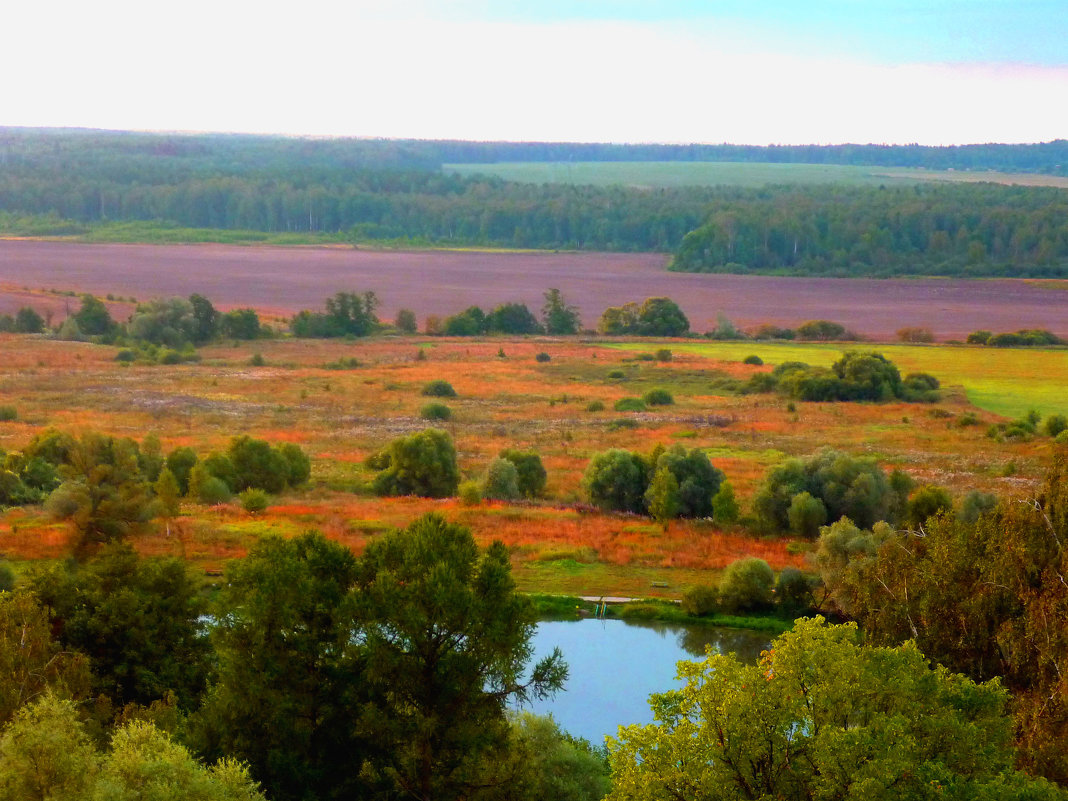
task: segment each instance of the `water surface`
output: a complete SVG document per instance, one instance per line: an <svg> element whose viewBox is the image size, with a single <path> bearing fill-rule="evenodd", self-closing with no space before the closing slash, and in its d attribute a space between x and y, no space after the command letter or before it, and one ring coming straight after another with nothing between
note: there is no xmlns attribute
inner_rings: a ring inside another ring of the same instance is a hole
<svg viewBox="0 0 1068 801"><path fill-rule="evenodd" d="M607 734L615 735L619 725L653 722L647 699L651 693L664 691L681 685L675 678L677 661L703 659L707 645L716 653L734 653L745 662L755 663L771 639L765 633L705 626L687 626L654 622L626 622L618 620L585 620L576 622L541 622L532 641L537 659L547 655L555 646L560 648L569 667L570 675L564 690L552 700L534 703L530 708L538 714L551 714L566 731L600 745Z"/></svg>

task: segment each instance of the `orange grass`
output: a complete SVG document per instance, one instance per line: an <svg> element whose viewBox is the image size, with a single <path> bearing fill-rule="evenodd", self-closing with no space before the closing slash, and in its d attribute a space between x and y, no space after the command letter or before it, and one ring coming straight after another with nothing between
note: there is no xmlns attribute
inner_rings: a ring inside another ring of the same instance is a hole
<svg viewBox="0 0 1068 801"><path fill-rule="evenodd" d="M483 340L391 337L357 342L276 340L204 348L200 365L122 367L114 361L116 348L0 334L0 404L17 407L18 420L0 424L0 449L16 450L49 425L79 433L91 429L138 439L155 432L167 452L185 445L203 454L226 448L232 435L245 433L275 442L296 442L314 458L311 487L281 499L263 515L251 516L234 506L208 508L189 503L169 528L136 539L143 553L178 554L213 572L269 532L293 535L314 527L357 551L381 531L403 526L430 510L470 526L481 543L501 538L512 549L518 575L565 583L544 568L578 553L581 564L602 565L599 581L619 581L652 570L711 576L738 557L756 554L776 567L804 566L803 556L787 553L784 539L759 539L697 523L675 522L665 531L645 520L579 511L582 475L591 454L614 446L649 453L657 444L704 448L731 481L744 507L770 467L786 456L808 455L827 445L878 459L886 468L901 467L919 481L943 484L959 495L974 488L1011 495L1032 490L1049 455L1049 440L1000 444L983 435L994 415L978 412L982 425L959 429L951 423L965 411L977 412L953 387L939 405L950 417L935 417L928 405L798 403L792 412L778 396L721 396L709 385L713 375L747 376L766 369L707 357L672 342L673 362L634 362L633 352L544 337ZM454 436L463 477L479 479L494 456L507 446L538 450L549 473L546 505L485 504L467 509L453 500L381 499L337 491L339 487L365 487L373 476L362 463L393 438L429 426L419 416L422 385L438 377L452 382L460 397L444 400L454 412L449 423L434 423ZM57 558L66 552L67 527L44 519L39 509L0 512L0 551L13 559ZM640 395L654 385L670 389L677 403L638 414L611 411L615 399ZM357 358L355 369L331 370L324 365ZM265 367L247 365L254 351L264 355ZM607 410L587 413L585 406L596 398ZM635 421L637 428L611 428L619 420ZM623 369L624 380L606 378L611 369ZM565 580L568 587L581 585L582 573ZM539 351L551 354L548 364L534 361Z"/></svg>

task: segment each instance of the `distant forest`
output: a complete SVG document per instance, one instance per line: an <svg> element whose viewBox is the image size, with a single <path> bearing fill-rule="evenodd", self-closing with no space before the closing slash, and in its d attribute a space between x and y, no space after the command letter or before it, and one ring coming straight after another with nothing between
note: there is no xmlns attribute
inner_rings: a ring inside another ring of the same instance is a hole
<svg viewBox="0 0 1068 801"><path fill-rule="evenodd" d="M442 174L441 164L520 160L789 162L1068 173L1068 140L1032 145L976 145L945 147L859 145L758 147L723 145L637 145L439 142L408 140L323 139L211 134L157 134L72 130L0 128L0 226L10 229L20 216L49 216L86 225L135 220L179 227L340 235L352 241L561 249L673 252L675 270L844 275L948 274L961 275L1068 276L1068 194L1064 190L999 186L990 184L859 188L835 186L743 188L699 187L660 189L519 184L488 177Z"/></svg>

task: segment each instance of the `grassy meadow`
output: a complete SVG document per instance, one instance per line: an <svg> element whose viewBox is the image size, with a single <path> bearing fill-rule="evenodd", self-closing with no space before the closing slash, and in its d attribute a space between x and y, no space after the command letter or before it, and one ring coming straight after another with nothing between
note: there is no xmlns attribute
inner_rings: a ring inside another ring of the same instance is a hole
<svg viewBox="0 0 1068 801"><path fill-rule="evenodd" d="M731 480L744 510L768 469L790 455L810 455L826 445L877 458L886 468L902 467L920 483L939 483L958 496L974 488L1010 496L1033 489L1049 456L1050 439L1000 443L985 436L989 423L1036 408L1044 414L1068 411L1068 402L1056 389L1065 385L1068 352L895 345L878 347L905 372L920 370L939 376L946 391L938 404L789 403L776 395L736 396L723 387L788 359L828 365L839 356L842 346L678 341L609 342L543 338L470 339L382 337L356 341L280 339L205 347L199 363L183 365L121 365L113 347L4 334L0 336L0 406L15 406L18 418L0 423L0 448L17 451L36 433L50 426L76 433L91 430L137 439L158 434L165 452L188 445L202 455L221 449L238 433L302 446L314 461L310 486L277 498L263 514L248 514L236 503L210 507L185 501L181 516L138 537L134 545L145 554L176 554L212 574L266 533L293 535L315 528L359 551L371 538L431 510L469 526L483 545L499 538L508 545L521 589L540 592L679 597L688 586L714 581L723 567L741 556L758 555L776 568L805 565L806 543L754 536L739 528L724 529L704 521L674 521L665 528L644 517L597 513L583 502L581 476L592 453L614 447L649 452L658 444L700 447ZM392 439L434 425L450 431L465 478L478 479L503 447L538 450L550 477L545 498L534 502L463 505L456 499L377 498L368 489L374 474L362 462ZM0 511L0 555L24 573L37 560L63 558L68 551L68 525L50 520L39 506ZM450 380L459 397L442 399L453 412L448 423L428 423L420 417L422 386L435 379ZM654 387L671 391L676 403L637 413L612 411L617 400L640 396ZM644 351L671 348L672 361L650 361ZM750 353L762 356L764 367L741 363ZM968 412L978 415L979 425L956 424ZM594 400L605 404L602 411L586 410Z"/></svg>
<svg viewBox="0 0 1068 801"><path fill-rule="evenodd" d="M661 162L620 161L616 162L503 162L484 164L444 164L443 171L468 176L482 174L522 183L558 183L576 185L610 186L617 185L653 188L667 188L689 186L727 186L754 187L789 184L839 184L860 186L898 185L926 182L968 182L985 181L993 183L1068 187L1068 178L1030 174L1018 174L989 171L968 172L929 170L914 168L786 163L706 162Z"/></svg>

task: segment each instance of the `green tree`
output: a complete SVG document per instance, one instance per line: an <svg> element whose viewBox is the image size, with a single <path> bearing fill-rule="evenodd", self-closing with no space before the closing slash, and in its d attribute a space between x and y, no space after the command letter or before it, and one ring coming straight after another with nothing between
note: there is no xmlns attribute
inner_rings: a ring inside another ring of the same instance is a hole
<svg viewBox="0 0 1068 801"><path fill-rule="evenodd" d="M167 468L174 476L177 481L182 495L189 494L190 474L197 462L196 452L191 448L183 446L176 449L169 454L166 461Z"/></svg>
<svg viewBox="0 0 1068 801"><path fill-rule="evenodd" d="M90 294L84 294L81 298L81 304L78 312L72 315L82 333L88 336L97 336L108 337L117 331L118 325L113 319L104 303Z"/></svg>
<svg viewBox="0 0 1068 801"><path fill-rule="evenodd" d="M178 515L180 511L180 499L181 495L177 480L169 469L163 468L153 486L158 506L158 512L160 516L169 519Z"/></svg>
<svg viewBox="0 0 1068 801"><path fill-rule="evenodd" d="M187 344L193 342L198 332L198 324L191 302L182 298L158 298L139 305L129 321L128 330L132 337L156 344L178 349Z"/></svg>
<svg viewBox="0 0 1068 801"><path fill-rule="evenodd" d="M720 485L719 489L713 497L712 502L713 517L714 521L721 525L732 525L737 522L740 514L740 509L734 494L733 486L728 480L724 480Z"/></svg>
<svg viewBox="0 0 1068 801"><path fill-rule="evenodd" d="M197 584L179 559L141 559L126 542L105 547L97 557L80 565L60 565L38 576L32 584L40 600L51 609L52 628L63 647L88 655L93 673L95 690L108 696L118 706L128 703L148 704L173 691L181 709L194 709L205 687L210 652L209 645L201 630L201 617L206 609Z"/></svg>
<svg viewBox="0 0 1068 801"><path fill-rule="evenodd" d="M745 666L732 655L711 654L702 662L680 662L679 672L684 688L651 696L655 724L621 727L619 737L608 739L614 786L608 801L668 801L680 799L788 799L826 801L833 799L1051 799L1063 797L1056 786L1012 772L1011 721L1004 713L1006 693L997 683L979 684L941 668L932 668L913 643L890 649L863 646L855 625L830 626L820 618L798 621L792 631L778 637L759 665Z"/></svg>
<svg viewBox="0 0 1068 801"><path fill-rule="evenodd" d="M484 498L494 500L517 500L520 496L518 472L514 463L499 456L491 462L487 470L482 492Z"/></svg>
<svg viewBox="0 0 1068 801"><path fill-rule="evenodd" d="M220 329L224 337L240 340L253 340L259 338L262 332L260 319L256 311L250 308L242 308L229 311L222 315L220 322Z"/></svg>
<svg viewBox="0 0 1068 801"><path fill-rule="evenodd" d="M466 797L484 781L483 764L505 758L508 745L507 705L557 692L568 674L558 650L538 663L527 674L534 619L528 602L516 592L505 545L496 542L480 555L469 529L428 514L404 529L369 543L359 567L358 594L366 668L362 681L371 694L377 740L385 746L373 759L374 775L395 788L396 792L420 800Z"/></svg>
<svg viewBox="0 0 1068 801"><path fill-rule="evenodd" d="M920 528L926 523L928 519L939 514L951 513L953 509L953 501L947 490L941 487L930 485L925 485L915 490L908 500L904 522L914 528Z"/></svg>
<svg viewBox="0 0 1068 801"><path fill-rule="evenodd" d="M644 336L675 337L683 336L688 332L690 327L688 319L675 302L665 297L655 297L646 299L638 311L637 316L637 333Z"/></svg>
<svg viewBox="0 0 1068 801"><path fill-rule="evenodd" d="M84 655L66 650L54 639L48 613L33 594L27 591L0 591L0 727L9 722L19 709L50 692L75 698L82 698L89 694L90 676L87 660Z"/></svg>
<svg viewBox="0 0 1068 801"><path fill-rule="evenodd" d="M656 470L645 494L645 504L651 517L658 522L665 524L678 515L681 504L680 499L679 484L672 472L667 466L660 466Z"/></svg>
<svg viewBox="0 0 1068 801"><path fill-rule="evenodd" d="M637 304L632 302L619 307L608 307L602 314L599 320L597 328L598 333L609 335L623 335L637 333L639 309Z"/></svg>
<svg viewBox="0 0 1068 801"><path fill-rule="evenodd" d="M613 449L594 454L583 475L583 486L591 504L608 511L644 513L644 497L648 482L648 468L641 456L622 449Z"/></svg>
<svg viewBox="0 0 1068 801"><path fill-rule="evenodd" d="M0 801L54 801L89 798L94 784L98 767L97 755L83 726L79 723L73 704L50 693L21 709L15 718L0 734Z"/></svg>
<svg viewBox="0 0 1068 801"><path fill-rule="evenodd" d="M485 332L490 333L510 334L517 335L540 333L543 329L537 319L525 304L513 303L506 303L495 307L485 318Z"/></svg>
<svg viewBox="0 0 1068 801"><path fill-rule="evenodd" d="M72 520L75 553L81 555L92 552L99 545L121 539L139 531L151 518L153 511L148 484L141 474L137 459L137 445L131 440L121 440L91 432L81 436L70 455L70 463L60 468L65 481L48 497L47 508L55 518Z"/></svg>
<svg viewBox="0 0 1068 801"><path fill-rule="evenodd" d="M401 308L397 313L394 322L395 328L402 333L407 334L415 334L418 329L417 319L415 314L411 309Z"/></svg>
<svg viewBox="0 0 1068 801"><path fill-rule="evenodd" d="M545 302L542 308L542 324L546 332L551 335L571 335L579 333L581 329L581 319L577 308L566 303L559 289L551 288L544 295Z"/></svg>
<svg viewBox="0 0 1068 801"><path fill-rule="evenodd" d="M723 472L712 465L704 452L697 448L687 450L680 444L675 444L658 455L652 468L656 470L663 466L672 473L678 485L678 516L686 518L704 518L713 516L712 499L718 491L725 477Z"/></svg>
<svg viewBox="0 0 1068 801"><path fill-rule="evenodd" d="M281 453L264 440L255 439L247 435L232 438L228 448L227 455L234 469L235 480L234 491L240 491L250 488L259 488L273 494L281 493L288 484L291 468L289 460Z"/></svg>
<svg viewBox="0 0 1068 801"><path fill-rule="evenodd" d="M372 747L371 734L361 732L374 718L366 719L362 674L364 663L351 593L356 579L356 560L350 550L313 532L291 539L267 536L254 545L245 559L231 562L214 609L215 624L211 634L217 660L216 681L191 722L191 738L200 753L215 759L228 755L248 762L255 777L274 801L311 798L349 799L361 785L360 767Z"/></svg>
<svg viewBox="0 0 1068 801"><path fill-rule="evenodd" d="M819 530L827 521L827 511L822 501L805 491L799 493L792 498L787 514L790 531L802 537L813 539L819 534Z"/></svg>
<svg viewBox="0 0 1068 801"><path fill-rule="evenodd" d="M455 496L460 479L455 447L449 433L439 429L427 429L422 431L394 440L381 455L384 468L374 480L374 491L380 495L414 495L436 498Z"/></svg>
<svg viewBox="0 0 1068 801"><path fill-rule="evenodd" d="M766 611L772 604L775 579L774 573L766 561L753 557L749 557L730 563L721 576L718 591L719 602L726 613L748 613Z"/></svg>
<svg viewBox="0 0 1068 801"><path fill-rule="evenodd" d="M560 729L553 719L526 712L511 717L511 753L508 761L516 767L507 784L507 791L520 801L601 801L610 789L609 769L605 749L592 747L588 741L573 737Z"/></svg>
<svg viewBox="0 0 1068 801"><path fill-rule="evenodd" d="M218 333L220 322L220 315L211 302L205 297L199 294L191 294L188 299L192 310L193 321L192 332L192 342L196 345L203 344L212 340Z"/></svg>
<svg viewBox="0 0 1068 801"><path fill-rule="evenodd" d="M34 334L43 332L45 327L45 321L38 312L30 307L22 307L17 312L14 319L14 331L18 333L27 333Z"/></svg>
<svg viewBox="0 0 1068 801"><path fill-rule="evenodd" d="M526 451L510 448L501 451L500 457L509 461L514 465L517 471L518 488L521 495L530 498L538 497L544 491L547 481L547 474L539 454L535 451Z"/></svg>

